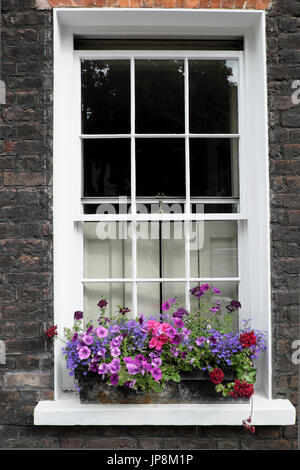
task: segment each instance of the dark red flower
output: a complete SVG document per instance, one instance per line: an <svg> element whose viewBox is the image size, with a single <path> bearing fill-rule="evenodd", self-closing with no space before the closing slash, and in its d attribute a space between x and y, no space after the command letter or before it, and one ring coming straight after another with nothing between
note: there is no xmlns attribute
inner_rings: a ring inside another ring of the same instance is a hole
<svg viewBox="0 0 300 470"><path fill-rule="evenodd" d="M253 385L245 381L236 380L234 385L234 389L229 394L231 397L235 399L240 398L250 398L254 393Z"/></svg>
<svg viewBox="0 0 300 470"><path fill-rule="evenodd" d="M223 380L224 378L224 374L222 370L218 368L216 368L210 372L209 375L212 382L216 384L220 384Z"/></svg>
<svg viewBox="0 0 300 470"><path fill-rule="evenodd" d="M81 311L75 311L74 314L74 318L75 320L79 320L83 318L83 312Z"/></svg>
<svg viewBox="0 0 300 470"><path fill-rule="evenodd" d="M100 309L105 308L108 304L108 302L104 299L100 299L97 305Z"/></svg>
<svg viewBox="0 0 300 470"><path fill-rule="evenodd" d="M57 325L55 325L51 327L47 330L45 332L46 337L51 338L58 334L56 330L57 330Z"/></svg>
<svg viewBox="0 0 300 470"><path fill-rule="evenodd" d="M257 341L254 331L250 331L252 332L246 332L240 335L239 342L242 344L243 348L248 348L252 346L252 345L256 345Z"/></svg>

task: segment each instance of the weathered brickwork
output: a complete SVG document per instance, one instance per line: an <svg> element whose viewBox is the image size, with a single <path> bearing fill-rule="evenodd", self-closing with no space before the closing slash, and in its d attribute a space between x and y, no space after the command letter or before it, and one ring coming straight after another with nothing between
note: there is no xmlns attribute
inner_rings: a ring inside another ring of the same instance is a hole
<svg viewBox="0 0 300 470"><path fill-rule="evenodd" d="M44 339L44 329L53 323L52 284L52 105L53 54L52 41L52 6L78 6L226 8L269 8L269 1L136 0L72 0L2 0L2 49L1 78L6 84L6 104L1 106L0 195L0 338L5 340L8 354L6 364L0 366L0 447L35 448L146 449L239 449L288 450L297 448L297 427L258 427L255 436L246 433L241 427L143 427L43 427L33 426L33 408L40 399L51 399L53 395L53 360L51 347ZM300 138L300 105L292 104L292 82L300 79L300 2L296 0L275 0L267 13L270 166L271 242L272 268L274 397L288 398L297 406L297 367L291 363L292 343L298 336L299 298L299 274L300 176L299 172Z"/></svg>

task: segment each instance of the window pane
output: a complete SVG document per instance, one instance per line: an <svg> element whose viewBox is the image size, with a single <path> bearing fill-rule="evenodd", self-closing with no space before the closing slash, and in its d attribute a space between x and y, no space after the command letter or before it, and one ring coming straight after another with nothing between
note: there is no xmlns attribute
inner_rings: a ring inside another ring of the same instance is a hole
<svg viewBox="0 0 300 470"><path fill-rule="evenodd" d="M131 278L131 241L128 235L128 223L122 222L86 222L83 227L84 241L84 278L96 278L100 279L111 278Z"/></svg>
<svg viewBox="0 0 300 470"><path fill-rule="evenodd" d="M83 162L84 184L84 197L101 197L130 196L130 176L131 172L130 168L130 139L86 139L83 143Z"/></svg>
<svg viewBox="0 0 300 470"><path fill-rule="evenodd" d="M146 139L136 139L136 193L137 197L185 197L186 192L185 187L185 144L184 139Z"/></svg>
<svg viewBox="0 0 300 470"><path fill-rule="evenodd" d="M206 196L213 197L226 197L231 196L238 197L239 193L238 170L238 139L232 139L208 138L204 139L196 138L190 138L190 185L191 197L202 197Z"/></svg>
<svg viewBox="0 0 300 470"><path fill-rule="evenodd" d="M138 60L135 62L136 114L136 133L184 133L184 62L181 60Z"/></svg>
<svg viewBox="0 0 300 470"><path fill-rule="evenodd" d="M208 282L204 281L200 283L191 283L191 288L198 286L196 285L208 284L218 289L219 293L213 295L213 302L210 302L207 306L207 301L205 296L197 298L191 294L191 310L200 310L204 317L208 318L212 317L216 314L208 309L211 308L211 304L217 302L221 303L214 306L220 306L221 312L221 320L223 315L229 311L225 308L230 304L231 300L239 300L239 294L238 283L234 282ZM232 316L232 325L234 329L239 329L239 315L237 310Z"/></svg>
<svg viewBox="0 0 300 470"><path fill-rule="evenodd" d="M164 302L171 298L177 297L180 304L185 305L185 290L186 286L184 282L147 282L145 283L138 283L137 293L138 295L137 302L138 314L143 314L146 316L152 315L159 319L162 312L162 308L161 307Z"/></svg>
<svg viewBox="0 0 300 470"><path fill-rule="evenodd" d="M237 77L237 61L213 60L189 60L189 89L190 133L238 133L238 128Z"/></svg>
<svg viewBox="0 0 300 470"><path fill-rule="evenodd" d="M192 278L204 278L202 277L215 278L221 277L225 278L238 276L238 234L236 221L196 221L190 223L190 269Z"/></svg>
<svg viewBox="0 0 300 470"><path fill-rule="evenodd" d="M191 212L194 213L211 213L209 214L216 213L220 214L223 213L238 213L239 211L239 203L216 203L216 204L212 202L208 203L204 202L199 202L202 200L198 200L200 201L193 204L191 204Z"/></svg>
<svg viewBox="0 0 300 470"><path fill-rule="evenodd" d="M132 283L84 283L84 315L85 321L91 320L95 326L97 324L97 320L101 313L97 304L103 295L108 302L107 311L107 315L110 316L115 315L119 310L119 305L130 309L128 316L129 319L132 315Z"/></svg>
<svg viewBox="0 0 300 470"><path fill-rule="evenodd" d="M81 66L82 92L82 132L86 134L130 133L130 62L127 60L116 60L112 61L102 60L83 60Z"/></svg>
<svg viewBox="0 0 300 470"><path fill-rule="evenodd" d="M185 244L183 223L179 221L177 222L144 222L139 225L145 224L145 230L140 230L141 235L147 235L147 237L137 239L137 276L140 278L170 278L174 277L181 278L185 278Z"/></svg>

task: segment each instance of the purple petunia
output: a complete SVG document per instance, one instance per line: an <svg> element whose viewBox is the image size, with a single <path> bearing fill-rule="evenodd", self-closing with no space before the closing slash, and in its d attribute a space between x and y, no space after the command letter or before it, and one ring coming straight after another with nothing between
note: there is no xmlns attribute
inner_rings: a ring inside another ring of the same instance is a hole
<svg viewBox="0 0 300 470"><path fill-rule="evenodd" d="M116 357L120 356L121 352L119 348L117 347L113 347L110 351L111 355L116 358Z"/></svg>
<svg viewBox="0 0 300 470"><path fill-rule="evenodd" d="M97 333L98 338L103 338L107 336L108 332L109 331L105 328L101 326L99 326L96 330L95 328L96 335Z"/></svg>
<svg viewBox="0 0 300 470"><path fill-rule="evenodd" d="M89 348L86 346L84 346L80 348L78 352L79 357L81 360L86 359L90 356L91 352Z"/></svg>
<svg viewBox="0 0 300 470"><path fill-rule="evenodd" d="M81 338L83 342L87 345L91 345L94 341L92 337L88 335L83 335L82 338Z"/></svg>
<svg viewBox="0 0 300 470"><path fill-rule="evenodd" d="M119 381L119 375L116 373L115 373L111 375L110 379L111 383L113 386L117 386Z"/></svg>
<svg viewBox="0 0 300 470"><path fill-rule="evenodd" d="M162 373L160 369L158 368L160 367L153 367L153 370L152 368L151 373L155 381L159 381L161 379L162 375Z"/></svg>

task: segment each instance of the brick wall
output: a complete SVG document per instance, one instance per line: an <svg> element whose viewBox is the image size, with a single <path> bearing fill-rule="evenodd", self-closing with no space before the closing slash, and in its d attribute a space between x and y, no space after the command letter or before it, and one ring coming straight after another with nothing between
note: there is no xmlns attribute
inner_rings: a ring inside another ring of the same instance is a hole
<svg viewBox="0 0 300 470"><path fill-rule="evenodd" d="M129 6L124 0L114 2L98 0L67 1L41 0L2 0L2 50L1 78L6 84L6 104L1 106L0 191L0 338L5 340L8 354L6 365L0 365L0 447L87 448L129 449L136 448L163 449L264 449L289 450L297 447L297 427L258 427L255 435L246 434L242 428L236 427L49 427L33 427L33 409L39 399L51 399L53 395L53 358L51 348L44 338L44 329L53 323L52 286L52 55L52 11L50 5L73 6ZM268 11L267 22L269 109L270 142L271 226L273 318L274 397L288 398L297 406L297 367L291 363L291 344L298 336L299 294L299 191L300 187L299 160L300 142L299 115L300 105L293 105L291 99L293 80L300 80L300 2L296 0L276 0ZM158 0L139 2L131 0L130 6L224 7L268 8L268 1L209 1L195 0L158 2Z"/></svg>

